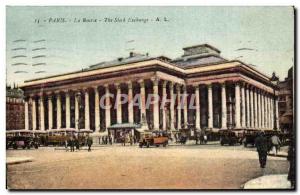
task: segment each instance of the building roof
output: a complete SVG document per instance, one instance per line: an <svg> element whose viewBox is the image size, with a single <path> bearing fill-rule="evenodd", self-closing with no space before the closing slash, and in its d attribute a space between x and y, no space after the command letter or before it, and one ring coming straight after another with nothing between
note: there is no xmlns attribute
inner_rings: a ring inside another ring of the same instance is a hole
<svg viewBox="0 0 300 195"><path fill-rule="evenodd" d="M174 60L171 61L171 62L183 67L199 66L203 66L211 64L222 63L228 62L227 61L227 60L219 56L215 55L203 55L199 56L195 55L194 56L184 57L178 58Z"/></svg>
<svg viewBox="0 0 300 195"><path fill-rule="evenodd" d="M155 58L151 57L147 54L146 55L137 53L133 53L131 52L129 56L125 58L121 57L110 61L106 61L102 62L89 66L90 67L83 70L90 70L107 67L115 66L123 64L133 63L148 60L153 59Z"/></svg>

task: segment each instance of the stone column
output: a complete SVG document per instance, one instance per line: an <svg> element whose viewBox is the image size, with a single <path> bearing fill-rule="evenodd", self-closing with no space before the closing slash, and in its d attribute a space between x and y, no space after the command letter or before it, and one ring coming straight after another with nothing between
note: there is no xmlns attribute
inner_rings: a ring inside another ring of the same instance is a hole
<svg viewBox="0 0 300 195"><path fill-rule="evenodd" d="M129 123L134 123L134 116L133 101L133 89L132 82L130 81L126 84L128 84L128 119Z"/></svg>
<svg viewBox="0 0 300 195"><path fill-rule="evenodd" d="M181 126L181 97L180 99L181 93L181 88L179 84L176 85L177 95L177 128L179 131L182 127Z"/></svg>
<svg viewBox="0 0 300 195"><path fill-rule="evenodd" d="M274 106L274 100L272 95L270 99L271 114L271 128L273 131L274 127L274 111L275 113Z"/></svg>
<svg viewBox="0 0 300 195"><path fill-rule="evenodd" d="M100 132L100 107L99 103L100 103L99 91L97 85L95 88L94 86L95 98L95 132Z"/></svg>
<svg viewBox="0 0 300 195"><path fill-rule="evenodd" d="M84 89L85 103L85 129L90 129L90 122L89 107L89 96L88 89Z"/></svg>
<svg viewBox="0 0 300 195"><path fill-rule="evenodd" d="M29 100L25 99L24 107L25 111L25 130L29 130L29 114L28 101Z"/></svg>
<svg viewBox="0 0 300 195"><path fill-rule="evenodd" d="M48 96L48 128L49 130L53 129L53 109L52 96L50 93Z"/></svg>
<svg viewBox="0 0 300 195"><path fill-rule="evenodd" d="M199 85L196 85L195 88L195 95L196 101L195 99L196 107L196 115L195 126L196 130L201 130L200 121L200 92Z"/></svg>
<svg viewBox="0 0 300 195"><path fill-rule="evenodd" d="M44 110L45 112L44 105L44 99L43 94L41 94L39 99L40 113L40 130L45 131L45 114Z"/></svg>
<svg viewBox="0 0 300 195"><path fill-rule="evenodd" d="M255 89L254 92L253 97L254 95L254 126L257 130L258 126L258 112L257 107L258 109L257 96L257 89Z"/></svg>
<svg viewBox="0 0 300 195"><path fill-rule="evenodd" d="M261 117L261 93L259 89L257 94L258 98L257 96L258 107L257 105L258 109L258 126L256 127L261 128L261 120L262 122Z"/></svg>
<svg viewBox="0 0 300 195"><path fill-rule="evenodd" d="M122 123L122 112L121 97L121 87L119 83L115 83L115 86L117 90L116 98L117 108L117 123L120 124Z"/></svg>
<svg viewBox="0 0 300 195"><path fill-rule="evenodd" d="M187 128L188 126L188 111L187 98L188 94L187 93L187 87L185 84L183 87L183 92L184 98L183 96L184 100L183 98L184 109L183 107L184 111L184 128Z"/></svg>
<svg viewBox="0 0 300 195"><path fill-rule="evenodd" d="M265 124L266 122L265 128L268 129L269 129L269 107L268 96L266 93L264 98L265 100L264 99L265 103Z"/></svg>
<svg viewBox="0 0 300 195"><path fill-rule="evenodd" d="M159 81L156 77L155 79L152 79L153 83L153 94L155 97L154 105L152 106L154 106L153 113L154 111L153 116L153 124L154 130L159 130L159 102L158 85Z"/></svg>
<svg viewBox="0 0 300 195"><path fill-rule="evenodd" d="M65 113L66 111L66 118L65 116L66 122L66 127L68 130L71 126L71 117L70 108L71 110L70 105L70 91L66 90L65 93L65 102L66 108Z"/></svg>
<svg viewBox="0 0 300 195"><path fill-rule="evenodd" d="M246 126L246 111L245 104L246 106L245 93L245 86L243 83L241 86L241 105L242 107L241 112L242 110L241 115L241 124L242 128L245 128Z"/></svg>
<svg viewBox="0 0 300 195"><path fill-rule="evenodd" d="M175 105L174 88L174 85L171 81L169 86L170 90L170 97L171 101L170 106L170 128L171 130L175 130L174 121L174 117L175 113L174 109Z"/></svg>
<svg viewBox="0 0 300 195"><path fill-rule="evenodd" d="M254 119L255 121L254 116L254 95L253 88L249 89L250 91L250 120L251 122L250 127L253 128L254 128Z"/></svg>
<svg viewBox="0 0 300 195"><path fill-rule="evenodd" d="M57 108L57 129L61 129L61 123L62 125L61 120L61 96L59 92L56 92L57 100L57 104L56 102Z"/></svg>
<svg viewBox="0 0 300 195"><path fill-rule="evenodd" d="M268 106L269 114L268 119L269 117L268 121L269 119L269 126L268 124L269 129L272 129L272 121L271 117L272 113L271 106L271 100L269 94L268 97Z"/></svg>
<svg viewBox="0 0 300 195"><path fill-rule="evenodd" d="M167 98L167 94L166 89L167 81L164 81L163 83L162 94L163 98L162 96L163 100L162 98L164 105L163 103L162 112L162 120L163 130L166 130L166 110L165 103Z"/></svg>
<svg viewBox="0 0 300 195"><path fill-rule="evenodd" d="M222 120L221 129L227 129L227 108L226 101L227 103L226 98L226 83L222 83L221 86L221 95L222 105L221 103L222 109Z"/></svg>
<svg viewBox="0 0 300 195"><path fill-rule="evenodd" d="M275 114L276 126L276 130L279 130L280 129L279 122L279 116L278 101L278 95L275 100Z"/></svg>
<svg viewBox="0 0 300 195"><path fill-rule="evenodd" d="M240 108L241 104L240 97L240 84L238 83L236 83L235 88L235 128L241 128L240 115Z"/></svg>
<svg viewBox="0 0 300 195"><path fill-rule="evenodd" d="M250 120L251 122L250 115L250 99L249 88L247 85L246 90L246 103L247 109L246 107L247 112L247 116L246 125L248 129L250 126Z"/></svg>
<svg viewBox="0 0 300 195"><path fill-rule="evenodd" d="M109 85L105 85L105 97L106 95L105 102L106 107L105 111L105 115L106 127L106 131L108 127L111 126L111 116L110 112L111 114L110 109L111 105L110 98L109 93L110 95L109 89Z"/></svg>
<svg viewBox="0 0 300 195"><path fill-rule="evenodd" d="M37 130L37 124L36 121L37 123L36 112L36 101L35 97L31 97L32 105L32 128L33 130Z"/></svg>
<svg viewBox="0 0 300 195"><path fill-rule="evenodd" d="M212 88L212 84L210 84L207 86L208 90L208 128L213 128L213 103Z"/></svg>
<svg viewBox="0 0 300 195"><path fill-rule="evenodd" d="M79 130L79 122L80 124L79 117L79 98L81 98L81 94L79 90L77 93L76 91L75 98L75 129L78 130Z"/></svg>
<svg viewBox="0 0 300 195"><path fill-rule="evenodd" d="M140 103L141 103L140 107L141 111L140 109L141 115L141 123L143 123L143 116L145 121L146 121L146 110L145 105L146 101L145 97L146 99L145 85L144 80L140 80L139 82L140 86L140 99L141 97Z"/></svg>
<svg viewBox="0 0 300 195"><path fill-rule="evenodd" d="M265 115L266 117L265 112L265 100L263 90L260 97L261 99L261 126L264 130L265 126Z"/></svg>

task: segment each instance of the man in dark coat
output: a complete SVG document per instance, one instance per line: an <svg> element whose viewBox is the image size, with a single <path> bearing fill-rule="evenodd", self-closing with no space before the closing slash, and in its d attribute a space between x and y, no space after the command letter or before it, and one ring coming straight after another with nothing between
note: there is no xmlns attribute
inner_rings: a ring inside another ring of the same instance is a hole
<svg viewBox="0 0 300 195"><path fill-rule="evenodd" d="M267 138L264 137L264 133L262 132L260 132L256 138L255 141L255 146L256 146L259 157L260 166L261 168L265 168L267 159L268 147L268 142Z"/></svg>
<svg viewBox="0 0 300 195"><path fill-rule="evenodd" d="M74 152L74 139L72 135L69 140L70 145L69 143L70 147L71 152Z"/></svg>
<svg viewBox="0 0 300 195"><path fill-rule="evenodd" d="M288 175L288 179L291 183L291 188L294 189L295 189L296 179L295 171L296 173L295 164L295 150L294 139L292 135L291 137L290 144L289 146L287 159L290 163L290 165Z"/></svg>
<svg viewBox="0 0 300 195"><path fill-rule="evenodd" d="M92 137L88 136L87 138L88 152L92 151L91 150L91 147L93 143Z"/></svg>

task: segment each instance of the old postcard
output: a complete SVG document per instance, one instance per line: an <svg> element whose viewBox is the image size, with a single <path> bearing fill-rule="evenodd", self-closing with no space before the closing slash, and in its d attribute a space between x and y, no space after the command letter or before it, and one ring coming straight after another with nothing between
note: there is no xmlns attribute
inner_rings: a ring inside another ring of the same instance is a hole
<svg viewBox="0 0 300 195"><path fill-rule="evenodd" d="M141 190L181 190L185 189L202 190L238 189L242 190L257 189L282 189L295 190L295 170L294 87L294 7L158 7L62 6L6 6L6 188L10 190L54 189Z"/></svg>

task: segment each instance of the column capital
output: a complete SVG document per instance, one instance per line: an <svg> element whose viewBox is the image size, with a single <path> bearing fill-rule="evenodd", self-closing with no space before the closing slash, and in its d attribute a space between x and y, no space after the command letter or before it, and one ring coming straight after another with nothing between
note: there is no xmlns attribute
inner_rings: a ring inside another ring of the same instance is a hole
<svg viewBox="0 0 300 195"><path fill-rule="evenodd" d="M155 77L152 77L151 80L153 83L153 85L157 86L159 82L159 78Z"/></svg>
<svg viewBox="0 0 300 195"><path fill-rule="evenodd" d="M140 85L140 87L145 87L145 83L143 79L139 79L141 80L138 80L138 82Z"/></svg>
<svg viewBox="0 0 300 195"><path fill-rule="evenodd" d="M61 91L57 90L55 91L54 92L55 95L60 95Z"/></svg>
<svg viewBox="0 0 300 195"><path fill-rule="evenodd" d="M53 96L52 94L47 94L47 98L48 100L52 100Z"/></svg>
<svg viewBox="0 0 300 195"><path fill-rule="evenodd" d="M176 87L177 91L180 91L181 87L181 84L178 84L177 82Z"/></svg>
<svg viewBox="0 0 300 195"><path fill-rule="evenodd" d="M208 87L206 88L212 88L213 83L212 85L212 83L208 83L206 86Z"/></svg>
<svg viewBox="0 0 300 195"><path fill-rule="evenodd" d="M122 84L117 82L115 84L114 82L114 86L117 88L115 89L120 89L121 85Z"/></svg>
<svg viewBox="0 0 300 195"><path fill-rule="evenodd" d="M37 95L37 96L42 97L44 96L44 93L43 92L39 92Z"/></svg>
<svg viewBox="0 0 300 195"><path fill-rule="evenodd" d="M98 86L94 86L93 88L96 93L98 90Z"/></svg>
<svg viewBox="0 0 300 195"><path fill-rule="evenodd" d="M132 81L128 81L126 82L127 84L128 89L132 89L133 85Z"/></svg>
<svg viewBox="0 0 300 195"><path fill-rule="evenodd" d="M195 89L199 89L200 88L199 84L194 84L193 86Z"/></svg>
<svg viewBox="0 0 300 195"><path fill-rule="evenodd" d="M166 88L167 84L168 86L168 81L164 80L163 83L163 88Z"/></svg>
<svg viewBox="0 0 300 195"><path fill-rule="evenodd" d="M173 82L169 82L169 86L171 90L172 88L173 90L174 84Z"/></svg>
<svg viewBox="0 0 300 195"><path fill-rule="evenodd" d="M220 82L221 87L226 87L226 82L224 81L225 82Z"/></svg>

